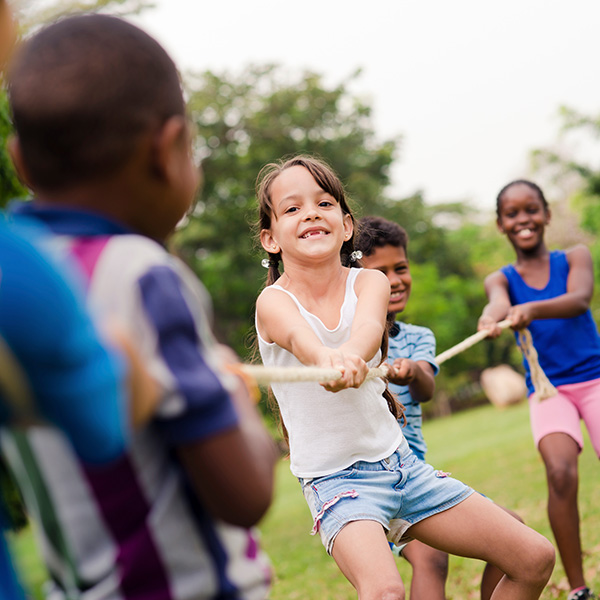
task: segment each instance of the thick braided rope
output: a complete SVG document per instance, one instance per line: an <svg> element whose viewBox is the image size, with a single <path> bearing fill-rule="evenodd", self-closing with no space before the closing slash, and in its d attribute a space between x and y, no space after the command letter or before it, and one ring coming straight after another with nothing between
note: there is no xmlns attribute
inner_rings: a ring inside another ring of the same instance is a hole
<svg viewBox="0 0 600 600"><path fill-rule="evenodd" d="M338 379L342 376L341 372L335 369L330 369L315 367L267 367L260 365L253 365L243 364L236 368L255 381L259 385L267 385L280 382L315 382L322 383ZM557 395L557 390L550 382L539 364L537 352L533 345L530 332L525 329L518 331L520 349L528 362L532 381L535 391L534 397L538 400L543 400ZM436 364L441 364L486 338L488 334L488 330L482 330L470 336L458 344L436 356ZM389 373L386 365L369 369L366 379L377 377L386 378ZM499 322L498 326L503 329L510 327L511 321L507 319Z"/></svg>
<svg viewBox="0 0 600 600"><path fill-rule="evenodd" d="M534 395L535 399L539 401L547 399L557 395L558 391L549 380L539 364L537 352L533 344L531 334L528 329L522 329L517 332L519 340L519 345L521 350L529 365L531 378L535 390Z"/></svg>
<svg viewBox="0 0 600 600"><path fill-rule="evenodd" d="M488 330L482 330L470 336L458 344L436 356L436 363L439 365L451 358L476 344L486 338L489 332ZM500 328L505 329L511 326L510 320L504 320L497 323Z"/></svg>
<svg viewBox="0 0 600 600"><path fill-rule="evenodd" d="M531 378L535 391L534 395L536 400L540 401L555 396L558 392L548 379L543 370L539 364L538 355L532 341L531 335L528 329L518 330L519 346L529 365ZM482 330L465 339L465 340L436 356L437 365L441 364L450 358L471 347L480 341L486 338L488 334L488 330ZM503 329L510 327L511 321L507 319L498 323L498 326Z"/></svg>
<svg viewBox="0 0 600 600"><path fill-rule="evenodd" d="M339 370L331 368L307 367L267 367L260 365L249 365L245 364L239 366L246 374L254 378L258 385L267 385L271 383L290 382L314 382L323 383L341 378L342 374ZM388 373L387 367L382 366L369 369L366 379L371 379L377 377L387 377Z"/></svg>

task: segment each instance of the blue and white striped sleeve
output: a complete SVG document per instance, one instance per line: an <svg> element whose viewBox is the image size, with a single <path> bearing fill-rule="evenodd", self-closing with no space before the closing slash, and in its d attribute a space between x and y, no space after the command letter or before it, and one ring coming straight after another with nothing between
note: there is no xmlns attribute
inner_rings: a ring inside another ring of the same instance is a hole
<svg viewBox="0 0 600 600"><path fill-rule="evenodd" d="M430 363L434 371L434 375L437 375L439 371L439 367L435 361L436 345L435 337L432 331L425 327L415 327L413 344L413 352L410 358L415 361L424 361Z"/></svg>

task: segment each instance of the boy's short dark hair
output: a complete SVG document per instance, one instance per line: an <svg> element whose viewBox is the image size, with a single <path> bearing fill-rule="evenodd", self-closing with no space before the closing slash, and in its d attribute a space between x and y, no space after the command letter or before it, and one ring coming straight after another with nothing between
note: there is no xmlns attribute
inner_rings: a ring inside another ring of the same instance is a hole
<svg viewBox="0 0 600 600"><path fill-rule="evenodd" d="M17 53L8 71L8 91L13 120L27 174L33 187L48 190L57 190L118 172L133 155L142 136L151 135L170 117L184 114L185 108L179 75L173 62L162 47L149 35L124 20L106 15L88 14L62 19L44 28L25 42Z"/></svg>
<svg viewBox="0 0 600 600"><path fill-rule="evenodd" d="M356 250L360 251L366 256L370 256L378 248L388 245L403 248L407 254L408 236L405 230L397 224L384 218L372 216L362 217L358 222L358 229L354 242Z"/></svg>

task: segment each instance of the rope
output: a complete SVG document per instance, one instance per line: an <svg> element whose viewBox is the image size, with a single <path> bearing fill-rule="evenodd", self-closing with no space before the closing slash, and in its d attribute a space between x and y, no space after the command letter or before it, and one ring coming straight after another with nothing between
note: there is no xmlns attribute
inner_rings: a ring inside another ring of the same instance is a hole
<svg viewBox="0 0 600 600"><path fill-rule="evenodd" d="M557 395L558 391L549 380L539 364L537 352L533 344L531 334L528 329L517 330L521 351L529 364L531 379L535 390L534 394L534 398L539 401L547 399Z"/></svg>
<svg viewBox="0 0 600 600"><path fill-rule="evenodd" d="M550 382L539 364L538 355L533 343L531 335L528 329L517 330L520 349L529 364L531 379L535 390L534 395L536 400L541 401L557 395L557 390ZM472 335L456 345L436 356L436 361L438 365L442 363L479 342L487 337L489 330L482 330ZM502 321L498 322L498 326L503 329L510 327L511 321L507 319Z"/></svg>
<svg viewBox="0 0 600 600"><path fill-rule="evenodd" d="M270 383L293 382L312 382L323 383L341 378L342 374L339 370L331 368L309 367L267 367L260 365L251 365L245 364L238 367L249 376L254 378L257 384L262 385L269 385ZM389 373L387 367L381 365L380 367L370 368L368 373L366 379L370 379L378 377L386 378Z"/></svg>
<svg viewBox="0 0 600 600"><path fill-rule="evenodd" d="M331 369L315 367L267 367L260 365L253 365L243 364L235 367L252 379L259 385L268 385L272 383L291 382L312 382L323 383L341 378L342 373L335 369ZM538 356L528 329L517 330L519 346L530 367L530 374L535 391L533 396L539 401L555 396L558 392L550 382L539 364ZM436 356L435 360L438 365L480 342L488 336L490 330L482 330L470 336L458 344ZM386 378L389 374L388 368L384 365L369 369L366 379L371 379L377 377ZM496 324L502 329L510 328L511 321L507 319Z"/></svg>
<svg viewBox="0 0 600 600"><path fill-rule="evenodd" d="M486 338L489 334L489 330L482 330L470 336L458 344L443 352L435 358L437 364L439 365L456 355L471 347ZM504 320L497 323L500 328L505 329L511 326L510 320Z"/></svg>

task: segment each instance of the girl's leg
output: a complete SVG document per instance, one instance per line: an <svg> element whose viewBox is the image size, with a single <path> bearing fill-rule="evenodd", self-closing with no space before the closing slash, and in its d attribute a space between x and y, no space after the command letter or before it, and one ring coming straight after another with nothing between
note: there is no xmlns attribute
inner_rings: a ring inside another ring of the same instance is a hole
<svg viewBox="0 0 600 600"><path fill-rule="evenodd" d="M415 540L409 543L402 551L402 555L410 564L412 568L412 578L410 590L410 600L445 600L445 586L448 573L448 555L444 552Z"/></svg>
<svg viewBox="0 0 600 600"><path fill-rule="evenodd" d="M541 439L538 447L545 465L548 485L548 513L549 519L559 552L571 589L585 585L579 527L579 515L577 502L578 480L578 465L579 447L573 438L564 433L554 433L546 436Z"/></svg>
<svg viewBox="0 0 600 600"><path fill-rule="evenodd" d="M388 543L384 529L381 524L375 521L363 520L351 522L344 526L335 539L332 550L332 555L342 572L358 592L358 600L405 600L404 586Z"/></svg>
<svg viewBox="0 0 600 600"><path fill-rule="evenodd" d="M490 600L494 590L501 579L504 575L504 573L490 563L486 563L483 573L481 583L480 596L481 600ZM524 522L518 514L511 510L499 505L498 506L503 510L522 523Z"/></svg>
<svg viewBox="0 0 600 600"><path fill-rule="evenodd" d="M493 564L505 574L496 587L491 597L494 600L537 600L550 577L554 564L554 549L551 543L538 533L526 526L481 495L475 493L459 504L447 510L425 519L410 528L409 533L415 538L449 553L480 559Z"/></svg>

